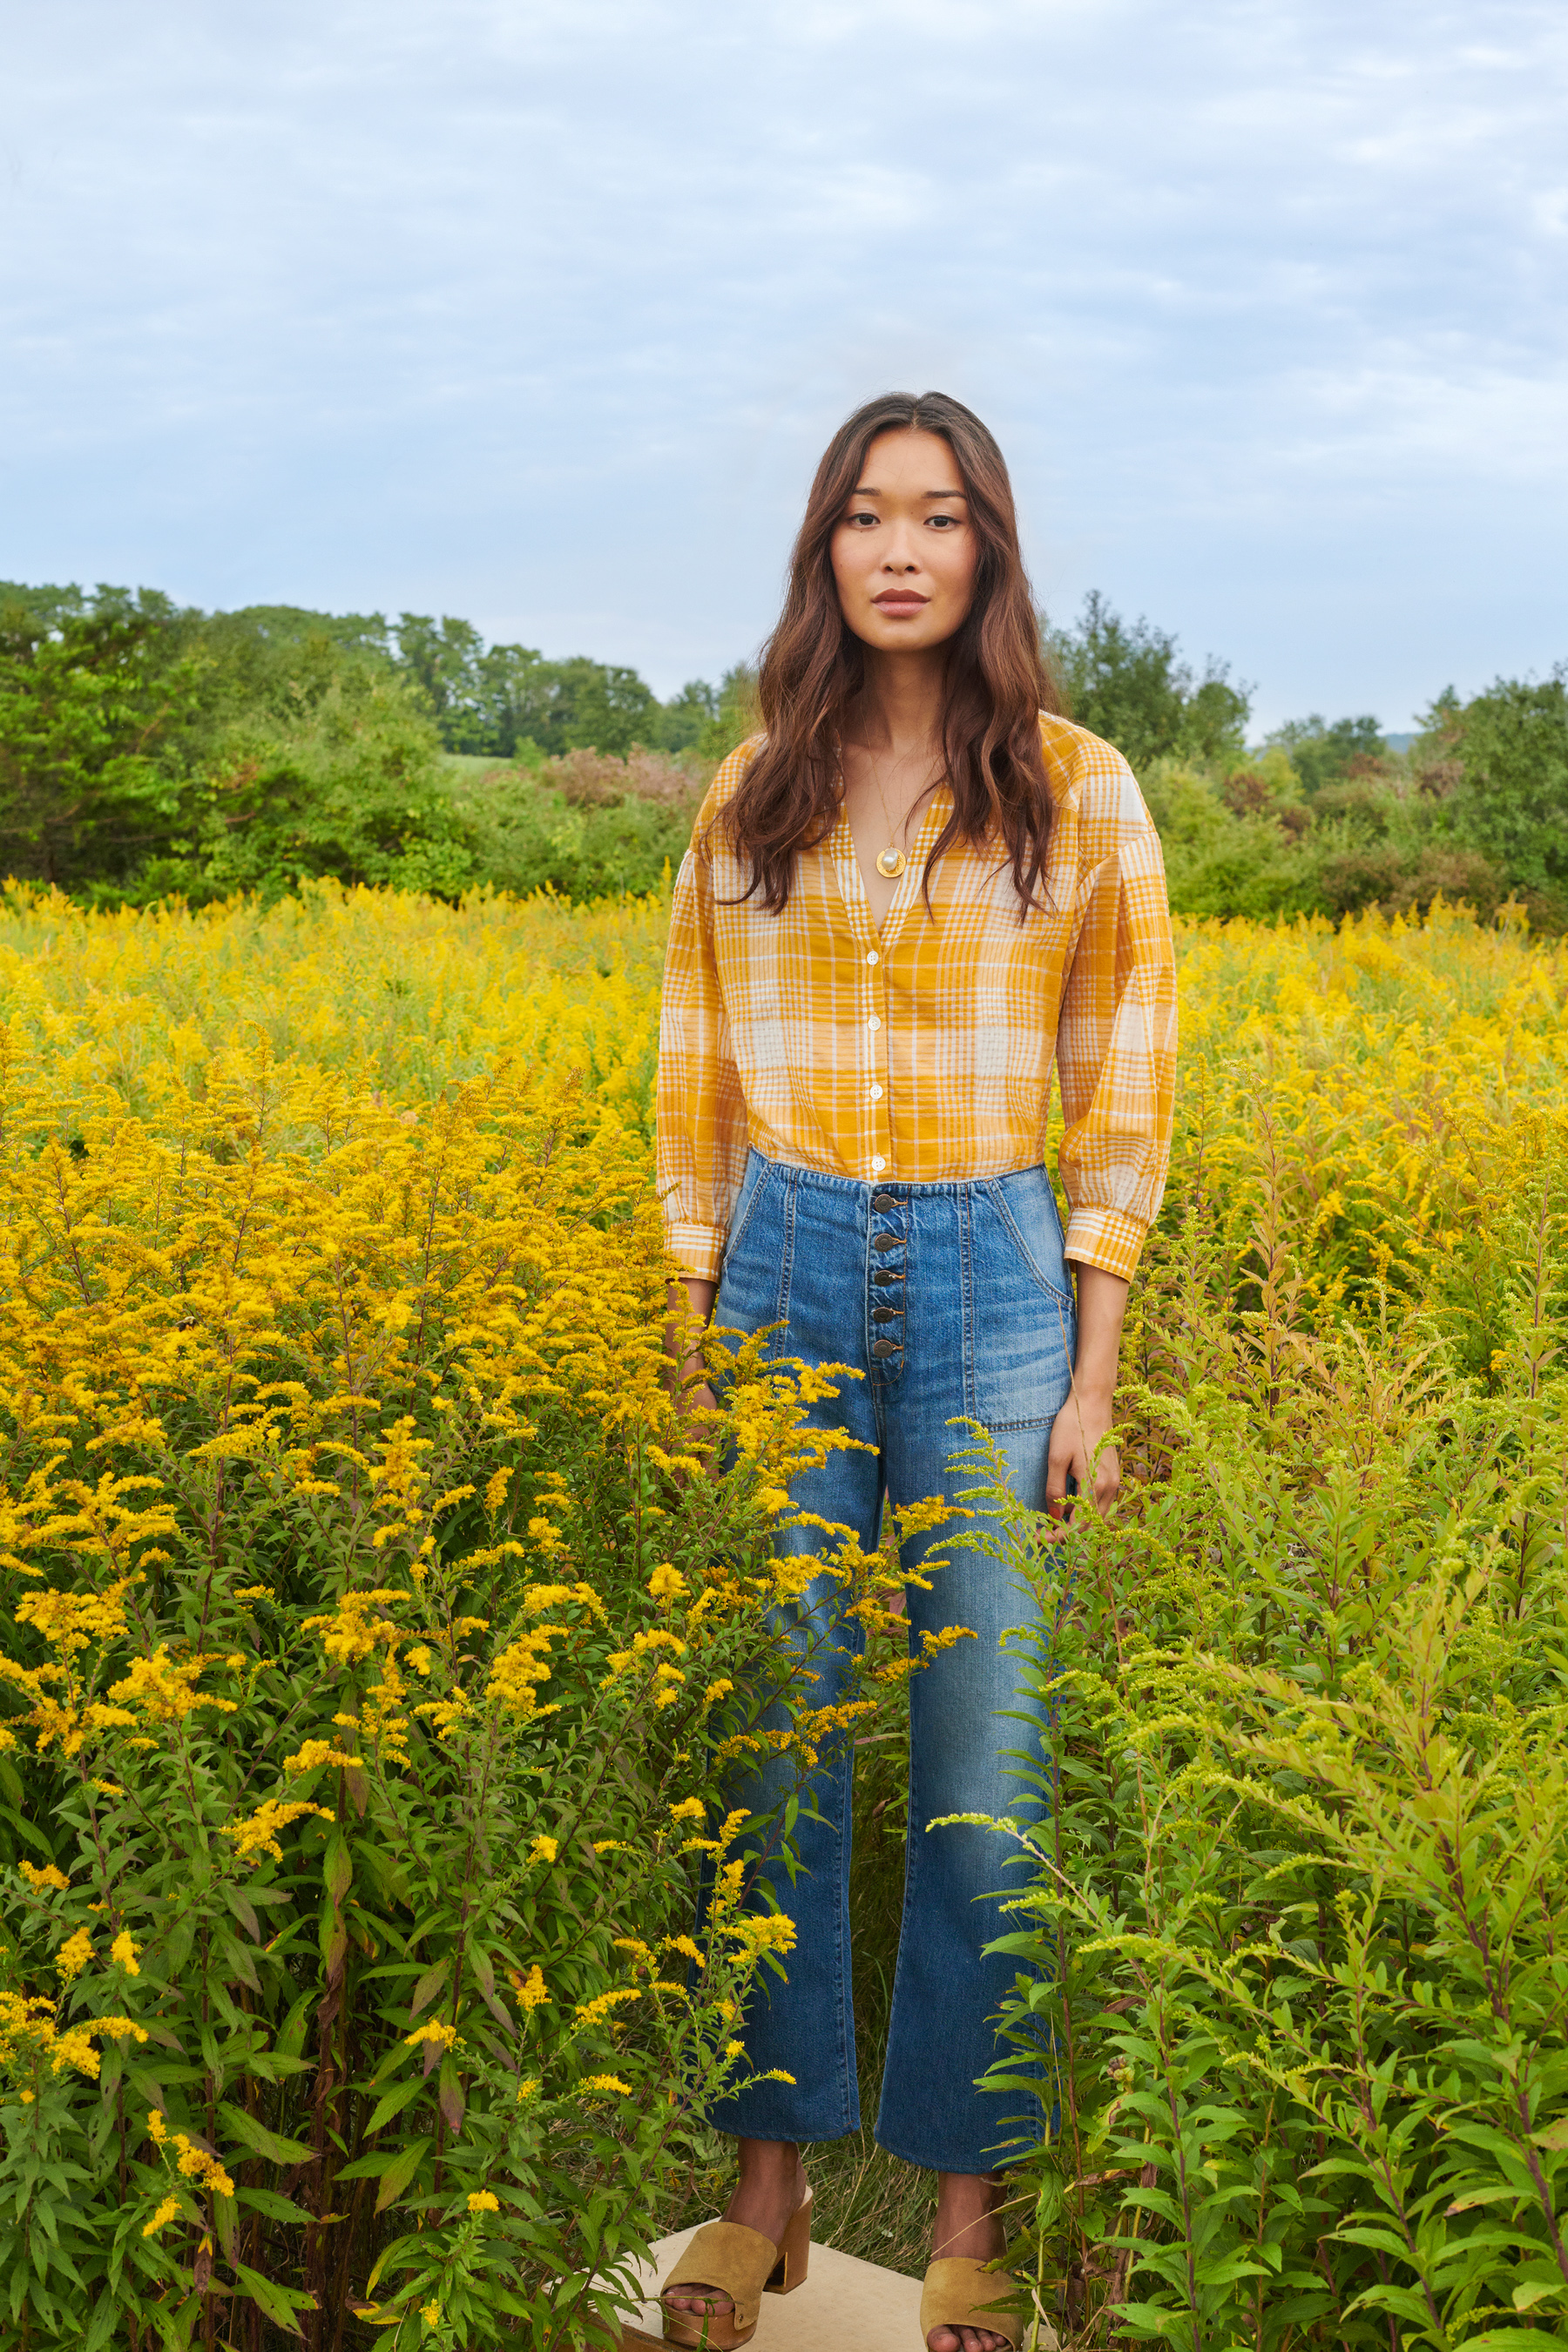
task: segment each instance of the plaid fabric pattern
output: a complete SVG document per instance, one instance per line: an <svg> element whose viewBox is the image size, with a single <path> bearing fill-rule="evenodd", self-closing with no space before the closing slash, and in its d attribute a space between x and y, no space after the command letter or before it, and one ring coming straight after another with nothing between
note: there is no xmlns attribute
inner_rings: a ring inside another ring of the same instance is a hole
<svg viewBox="0 0 1568 2352"><path fill-rule="evenodd" d="M849 1179L931 1181L997 1176L1043 1160L1053 1066L1058 1075L1065 1129L1058 1162L1068 1205L1068 1257L1131 1277L1163 1193L1169 1158L1178 1033L1173 953L1160 843L1130 767L1109 744L1063 719L1042 715L1041 730L1054 812L1041 905L1020 920L1009 866L965 843L951 846L931 876L930 915L920 895L925 861L952 806L945 786L932 795L881 933L873 923L844 814L820 845L800 855L789 904L778 919L742 897L746 871L710 821L735 790L759 743L754 738L724 761L703 804L675 887L662 1003L658 1099L658 1172L668 1245L686 1273L716 1281L728 1221L751 1145L767 1157Z"/></svg>

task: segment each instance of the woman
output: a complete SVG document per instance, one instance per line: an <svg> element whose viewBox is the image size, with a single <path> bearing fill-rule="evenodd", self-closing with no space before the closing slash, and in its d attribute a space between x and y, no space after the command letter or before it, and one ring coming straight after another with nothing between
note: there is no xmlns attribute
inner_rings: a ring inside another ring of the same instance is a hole
<svg viewBox="0 0 1568 2352"><path fill-rule="evenodd" d="M759 688L764 730L725 761L703 805L676 887L665 982L658 1087L658 1170L680 1315L734 1330L783 1323L778 1351L859 1370L820 1412L863 1442L803 1480L795 1501L876 1547L883 1505L954 1490L955 1416L987 1426L1020 1498L1061 1517L1072 1481L1103 1510L1120 1483L1109 1432L1127 1287L1165 1181L1176 1049L1173 964L1160 846L1132 774L1116 751L1064 719L1044 669L1005 462L986 427L946 396L879 398L847 421L819 465ZM983 1949L999 1933L996 1841L974 1827L924 1828L939 1815L1019 1811L1005 1757L1019 1745L1020 1666L1001 1635L1033 1614L1031 1596L995 1559L960 1548L908 1597L911 1640L952 1624L971 1630L911 1683L910 1843L878 2141L939 2175L939 2204L921 2315L930 2352L999 2352L1019 2331L1004 2309L999 2165L1017 2102L974 2088L996 2053L992 2021L1015 1967ZM858 2126L847 1936L851 1753L826 1756L795 1828L802 1869L784 1899L797 1929L786 1982L759 1991L745 2032L749 2064L788 2074L730 2098L712 2119L739 2139L739 2179L723 2221L702 2230L663 2288L666 2336L721 2351L748 2339L766 2283L786 2291L803 2273L810 2216L798 2144ZM815 1697L829 1703L850 1663L837 1582L824 1576L804 1596L798 1636L828 1645ZM1067 1122L1058 1164L1070 1211L1065 1237L1042 1160L1053 1064ZM699 1405L713 1403L697 1355L682 1376Z"/></svg>

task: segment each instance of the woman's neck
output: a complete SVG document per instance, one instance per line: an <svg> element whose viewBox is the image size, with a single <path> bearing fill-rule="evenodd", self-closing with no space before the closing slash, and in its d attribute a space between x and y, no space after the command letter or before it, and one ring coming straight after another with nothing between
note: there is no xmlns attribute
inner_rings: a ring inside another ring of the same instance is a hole
<svg viewBox="0 0 1568 2352"><path fill-rule="evenodd" d="M900 759L931 751L941 743L944 706L945 669L942 649L899 654L867 648L864 686L851 713L849 732L853 740L870 752Z"/></svg>

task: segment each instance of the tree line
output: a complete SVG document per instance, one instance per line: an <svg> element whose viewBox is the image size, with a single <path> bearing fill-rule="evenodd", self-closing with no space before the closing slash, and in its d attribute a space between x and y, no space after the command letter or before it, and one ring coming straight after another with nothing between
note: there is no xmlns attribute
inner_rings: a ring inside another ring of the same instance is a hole
<svg viewBox="0 0 1568 2352"><path fill-rule="evenodd" d="M753 721L754 673L744 663L661 701L633 667L486 641L474 625L453 616L337 614L275 604L213 614L181 606L156 591L0 584L0 873L104 904L284 892L321 877L434 890L553 887L575 898L658 887L666 862L679 862L707 777ZM1414 743L1394 750L1373 716L1301 719L1249 747L1250 697L1218 661L1194 671L1172 633L1122 617L1097 593L1070 625L1047 629L1046 651L1072 716L1123 750L1142 781L1165 840L1173 905L1190 914L1271 916L1424 904L1438 890L1489 911L1511 894L1542 924L1568 921L1568 667L1542 680L1500 680L1466 703L1450 690L1436 697Z"/></svg>

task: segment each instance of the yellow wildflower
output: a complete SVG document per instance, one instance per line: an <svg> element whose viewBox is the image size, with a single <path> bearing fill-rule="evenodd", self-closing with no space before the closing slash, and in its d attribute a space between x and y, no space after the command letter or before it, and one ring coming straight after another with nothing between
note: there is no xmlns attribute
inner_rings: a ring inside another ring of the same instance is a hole
<svg viewBox="0 0 1568 2352"><path fill-rule="evenodd" d="M557 1838L546 1833L541 1833L533 1839L531 1850L531 1859L553 1864L558 1858L559 1845Z"/></svg>
<svg viewBox="0 0 1568 2352"><path fill-rule="evenodd" d="M176 2195L171 2194L164 2197L151 2218L143 2226L142 2232L143 2238L153 2237L159 2233L180 2212L180 2200Z"/></svg>
<svg viewBox="0 0 1568 2352"><path fill-rule="evenodd" d="M18 1865L21 1874L35 1890L48 1888L68 1892L70 1881L55 1864L37 1866L24 1859Z"/></svg>
<svg viewBox="0 0 1568 2352"><path fill-rule="evenodd" d="M304 1742L294 1754L284 1759L282 1768L286 1774L300 1775L325 1767L339 1769L357 1768L363 1764L363 1759L344 1752L325 1739L311 1739Z"/></svg>
<svg viewBox="0 0 1568 2352"><path fill-rule="evenodd" d="M333 1823L336 1815L330 1810L306 1801L290 1802L267 1799L251 1815L220 1826L220 1834L234 1841L237 1859L256 1867L266 1854L281 1862L284 1853L278 1841L280 1832L298 1819L311 1815Z"/></svg>
<svg viewBox="0 0 1568 2352"><path fill-rule="evenodd" d="M62 1946L57 1956L56 1965L62 1978L68 1982L79 1974L92 1958L91 1939L86 1928L79 1928Z"/></svg>
<svg viewBox="0 0 1568 2352"><path fill-rule="evenodd" d="M536 1962L532 1966L526 1981L514 1973L511 1980L523 2011L527 2012L547 2002L550 1997L540 1965Z"/></svg>
<svg viewBox="0 0 1568 2352"><path fill-rule="evenodd" d="M476 2214L485 2212L498 2212L500 2209L499 2199L487 2189L469 2193L467 2200L468 2212Z"/></svg>
<svg viewBox="0 0 1568 2352"><path fill-rule="evenodd" d="M135 1977L141 1974L138 1958L138 1948L128 1931L122 1930L111 1942L110 1958L130 1976Z"/></svg>
<svg viewBox="0 0 1568 2352"><path fill-rule="evenodd" d="M431 2018L405 2037L405 2046L416 2047L422 2044L434 2044L448 2050L463 2046L461 2040L453 2025Z"/></svg>
<svg viewBox="0 0 1568 2352"><path fill-rule="evenodd" d="M637 1988L616 1988L605 1992L574 2008L574 2015L584 2023L598 2023L617 2006L638 1998Z"/></svg>

